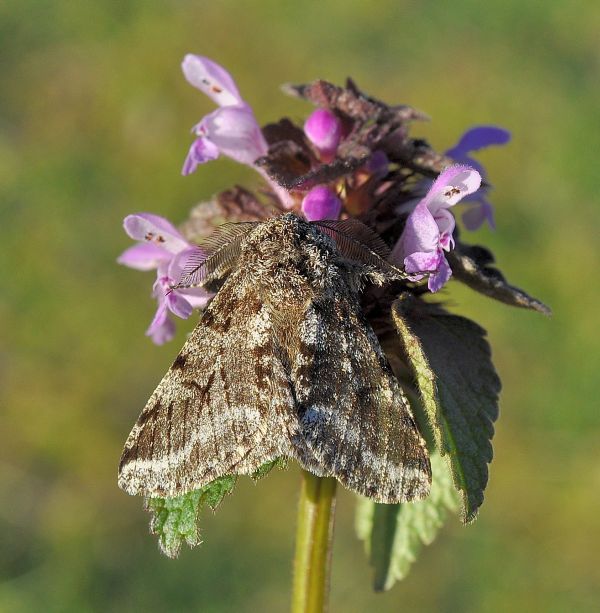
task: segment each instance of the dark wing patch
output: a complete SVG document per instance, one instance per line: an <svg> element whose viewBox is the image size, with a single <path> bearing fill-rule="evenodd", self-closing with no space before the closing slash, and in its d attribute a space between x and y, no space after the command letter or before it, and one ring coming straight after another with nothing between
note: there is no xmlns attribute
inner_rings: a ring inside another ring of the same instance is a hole
<svg viewBox="0 0 600 613"><path fill-rule="evenodd" d="M301 326L301 342L292 371L292 376L299 413L301 437L322 469L320 473L332 475L351 490L384 503L404 502L425 497L429 491L431 472L426 446L418 430L407 401L387 362L376 336L361 314L356 300L340 286L332 299L310 305ZM298 459L303 462L303 452Z"/></svg>

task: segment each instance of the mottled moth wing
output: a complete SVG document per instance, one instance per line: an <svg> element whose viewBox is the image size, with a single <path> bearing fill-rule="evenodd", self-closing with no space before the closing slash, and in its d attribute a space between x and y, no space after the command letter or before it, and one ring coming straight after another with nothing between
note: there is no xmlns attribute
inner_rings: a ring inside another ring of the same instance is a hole
<svg viewBox="0 0 600 613"><path fill-rule="evenodd" d="M331 238L333 224L320 227L288 214L230 234L221 232L210 258L218 258L209 270L233 269L173 364L153 394L129 436L121 459L119 485L130 494L171 497L194 490L225 474L251 474L266 462L281 456L295 457L304 467L319 475L331 475L352 490L388 504L424 497L429 491L430 470L426 447L374 333L362 314L357 293L361 278L374 266L358 257L363 250L380 259L384 252L368 232L358 239L348 224L336 227L337 243ZM351 242L339 241L342 234Z"/></svg>
<svg viewBox="0 0 600 613"><path fill-rule="evenodd" d="M172 497L196 489L225 474L250 474L267 462L281 456L291 455L286 423L294 413L294 401L275 341L267 308L256 296L253 286L243 282L244 271L236 270L206 309L199 323L146 405L126 442L119 469L119 486L129 494L153 497Z"/></svg>
<svg viewBox="0 0 600 613"><path fill-rule="evenodd" d="M310 305L301 323L299 347L293 364L292 375L298 409L301 436L321 468L321 474L331 474L351 490L384 503L404 502L425 497L429 492L431 473L427 449L414 420L407 401L384 355L377 338L362 314L357 299L345 283L338 283L332 290Z"/></svg>

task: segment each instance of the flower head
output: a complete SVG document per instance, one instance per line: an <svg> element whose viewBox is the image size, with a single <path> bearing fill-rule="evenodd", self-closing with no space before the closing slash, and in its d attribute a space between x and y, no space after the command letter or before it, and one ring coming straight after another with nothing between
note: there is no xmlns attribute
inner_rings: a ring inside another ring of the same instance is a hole
<svg viewBox="0 0 600 613"><path fill-rule="evenodd" d="M509 131L495 126L477 126L467 130L455 145L446 151L445 155L452 158L459 163L468 165L478 171L481 177L485 178L487 174L483 166L471 157L469 153L494 145L504 145L510 141L511 135ZM469 203L469 206L462 216L465 227L469 230L477 230L486 220L491 227L495 228L493 207L487 199L488 186L484 186L475 194L465 197L465 203Z"/></svg>
<svg viewBox="0 0 600 613"><path fill-rule="evenodd" d="M127 234L139 243L128 249L118 258L117 262L139 270L157 270L157 278L153 287L153 295L158 304L156 313L146 333L157 344L162 344L172 339L175 331L175 325L169 316L170 312L186 320L191 314L193 309L205 306L212 295L200 288L171 289L181 278L184 264L191 254L197 252L199 248L188 243L175 227L166 219L150 213L139 213L125 217L124 228Z"/></svg>
<svg viewBox="0 0 600 613"><path fill-rule="evenodd" d="M183 166L182 174L187 175L195 171L198 165L215 159L222 154L244 164L252 165L256 159L267 154L268 148L259 126L249 105L243 100L231 75L222 67L206 57L187 54L182 63L182 69L185 77L191 85L199 89L219 105L218 109L207 115L192 129L198 137L191 146Z"/></svg>
<svg viewBox="0 0 600 613"><path fill-rule="evenodd" d="M301 208L307 220L312 221L327 219L338 219L342 206L342 202L330 188L320 185L313 188L307 193L302 202Z"/></svg>
<svg viewBox="0 0 600 613"><path fill-rule="evenodd" d="M407 219L403 233L392 253L392 257L403 262L407 273L413 273L413 280L420 280L426 272L430 273L428 284L430 291L436 292L447 282L452 274L444 253L454 247L453 231L455 227L455 219L449 209L466 196L473 193L480 187L481 179L479 172L466 165L455 165L444 170L434 182L426 195L417 205Z"/></svg>

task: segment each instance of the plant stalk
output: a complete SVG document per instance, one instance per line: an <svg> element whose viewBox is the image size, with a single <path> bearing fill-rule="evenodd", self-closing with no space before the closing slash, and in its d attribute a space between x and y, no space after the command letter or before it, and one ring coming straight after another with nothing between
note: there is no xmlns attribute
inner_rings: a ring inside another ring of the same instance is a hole
<svg viewBox="0 0 600 613"><path fill-rule="evenodd" d="M327 603L329 591L335 508L336 479L328 477L318 477L303 469L298 513L292 602L291 613L321 613L327 610Z"/></svg>

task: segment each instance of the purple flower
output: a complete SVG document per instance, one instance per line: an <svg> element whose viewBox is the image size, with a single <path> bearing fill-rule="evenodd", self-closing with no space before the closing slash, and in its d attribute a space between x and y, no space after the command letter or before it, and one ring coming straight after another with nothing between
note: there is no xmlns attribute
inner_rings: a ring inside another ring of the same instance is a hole
<svg viewBox="0 0 600 613"><path fill-rule="evenodd" d="M304 126L304 131L307 137L319 151L322 157L326 160L332 159L335 155L337 148L342 136L342 124L338 117L329 110L318 108L306 120Z"/></svg>
<svg viewBox="0 0 600 613"><path fill-rule="evenodd" d="M193 129L198 137L192 145L184 163L182 174L187 175L195 171L198 165L216 159L221 153L243 164L252 165L256 159L267 154L268 148L259 126L249 105L242 99L231 75L222 67L205 57L187 54L182 63L182 69L185 77L191 85L199 89L219 105L218 109L204 117Z"/></svg>
<svg viewBox="0 0 600 613"><path fill-rule="evenodd" d="M314 221L326 219L338 219L342 206L341 200L338 197L330 188L321 185L313 188L307 193L302 202L301 208L303 213L308 221Z"/></svg>
<svg viewBox="0 0 600 613"><path fill-rule="evenodd" d="M127 216L124 221L124 229L131 238L140 242L127 250L116 260L121 264L140 270L157 270L157 279L153 287L153 296L158 302L157 311L146 333L158 346L174 338L175 326L169 316L170 312L184 319L188 319L194 308L204 307L212 295L200 288L170 289L180 281L185 262L192 253L197 253L199 248L188 243L175 227L167 220L159 216L148 213L141 213Z"/></svg>
<svg viewBox="0 0 600 613"><path fill-rule="evenodd" d="M403 233L392 252L392 258L403 262L407 273L414 273L412 280L420 280L426 272L430 273L428 283L429 291L436 292L447 282L452 273L443 251L449 251L454 245L453 233L455 226L455 220L449 209L466 196L473 193L480 187L481 179L479 172L466 165L455 165L444 170L434 182L428 192L408 217Z"/></svg>
<svg viewBox="0 0 600 613"><path fill-rule="evenodd" d="M453 147L447 150L445 154L461 164L468 165L477 170L484 179L487 175L483 166L471 157L469 153L494 145L504 145L510 141L511 135L507 130L494 126L478 126L468 129ZM488 186L484 186L476 194L465 197L465 203L469 203L469 207L462 216L465 227L470 230L477 230L486 220L491 228L495 228L493 209L492 205L487 199Z"/></svg>

